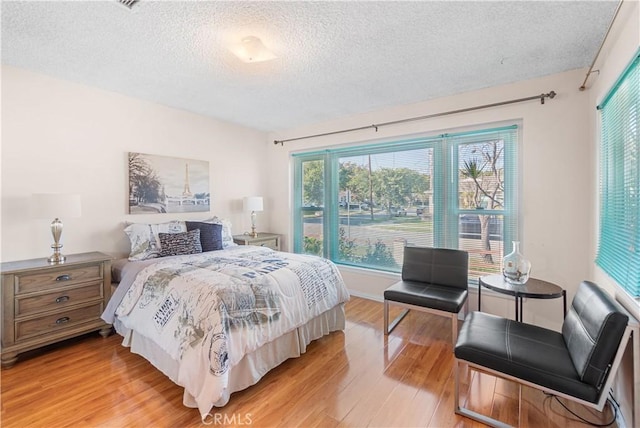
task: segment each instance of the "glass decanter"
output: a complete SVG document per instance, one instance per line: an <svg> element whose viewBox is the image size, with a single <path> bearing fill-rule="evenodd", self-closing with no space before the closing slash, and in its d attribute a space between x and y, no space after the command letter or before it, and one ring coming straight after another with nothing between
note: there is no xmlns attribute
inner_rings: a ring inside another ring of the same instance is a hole
<svg viewBox="0 0 640 428"><path fill-rule="evenodd" d="M513 251L503 258L503 275L506 281L512 284L521 285L526 283L529 278L531 268L531 264L520 252L520 241L512 241L513 247Z"/></svg>

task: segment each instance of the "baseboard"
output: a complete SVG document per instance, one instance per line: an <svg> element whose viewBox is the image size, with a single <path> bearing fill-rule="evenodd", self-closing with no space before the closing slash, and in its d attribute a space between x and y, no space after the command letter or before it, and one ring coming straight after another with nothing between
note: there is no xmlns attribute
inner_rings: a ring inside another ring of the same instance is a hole
<svg viewBox="0 0 640 428"><path fill-rule="evenodd" d="M378 302L383 302L383 297L377 295L365 293L362 292L357 290L348 290L351 296L359 297L362 298Z"/></svg>

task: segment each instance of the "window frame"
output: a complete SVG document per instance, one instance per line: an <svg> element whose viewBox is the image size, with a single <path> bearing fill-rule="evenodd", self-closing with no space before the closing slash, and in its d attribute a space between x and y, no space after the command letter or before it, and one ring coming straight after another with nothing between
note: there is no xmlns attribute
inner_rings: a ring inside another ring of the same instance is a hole
<svg viewBox="0 0 640 428"><path fill-rule="evenodd" d="M324 165L325 188L323 210L323 256L342 266L357 266L353 264L338 260L339 224L338 204L339 196L339 181L337 177L340 158L370 154L387 153L414 149L433 148L433 176L432 191L436 193L436 180L440 177L438 192L442 192L444 203L432 206L433 212L434 233L433 242L434 247L459 248L459 215L467 213L481 215L498 215L503 217L503 255L510 253L511 241L521 241L520 192L522 179L519 170L519 157L521 141L520 122L512 121L505 125L487 125L460 132L445 133L433 136L377 142L305 152L292 153L294 187L292 192L293 236L293 252L303 253L304 232L302 164L307 161L322 160ZM484 135L510 135L504 139L504 199L512 201L501 209L463 209L458 206L458 147L462 144L468 144L481 140ZM365 269L383 272L397 272L401 270L367 267ZM445 232L436 233L436 228Z"/></svg>

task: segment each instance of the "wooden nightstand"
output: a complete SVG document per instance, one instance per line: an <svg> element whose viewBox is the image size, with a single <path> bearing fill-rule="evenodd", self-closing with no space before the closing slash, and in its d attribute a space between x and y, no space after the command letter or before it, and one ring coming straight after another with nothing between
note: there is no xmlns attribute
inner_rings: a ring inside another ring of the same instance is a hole
<svg viewBox="0 0 640 428"><path fill-rule="evenodd" d="M241 245L251 245L262 246L270 248L277 251L280 251L280 245L281 235L277 234L265 233L258 233L258 236L255 238L248 234L238 235L233 235L233 240L236 244Z"/></svg>
<svg viewBox="0 0 640 428"><path fill-rule="evenodd" d="M103 321L100 317L110 297L111 267L111 256L97 252L92 252L67 256L67 260L61 264L49 264L45 257L37 259L2 263L0 269L2 275L0 293L3 311L1 323L1 339L2 347L0 360L2 368L9 368L17 361L17 354L99 329L104 338L110 334L111 326Z"/></svg>

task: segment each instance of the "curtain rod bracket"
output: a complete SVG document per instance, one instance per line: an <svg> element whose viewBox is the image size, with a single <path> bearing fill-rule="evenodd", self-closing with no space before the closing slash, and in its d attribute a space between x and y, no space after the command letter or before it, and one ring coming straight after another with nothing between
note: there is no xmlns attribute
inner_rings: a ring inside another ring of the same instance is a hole
<svg viewBox="0 0 640 428"><path fill-rule="evenodd" d="M600 70L599 69L597 70L593 70L588 72L587 75L587 79L591 74L595 73L600 74ZM582 84L579 88L580 91L584 91L586 89L586 85Z"/></svg>
<svg viewBox="0 0 640 428"><path fill-rule="evenodd" d="M586 84L591 74L597 60L604 46L608 36L611 30L621 8L623 4L624 0L620 0L610 21L608 27L599 47L597 52L587 72L583 82L579 89L580 91L584 91L586 88Z"/></svg>
<svg viewBox="0 0 640 428"><path fill-rule="evenodd" d="M374 124L370 125L375 129L375 132L378 132L378 126Z"/></svg>
<svg viewBox="0 0 640 428"><path fill-rule="evenodd" d="M279 145L284 146L284 141L280 140L274 140L274 145L281 144Z"/></svg>

